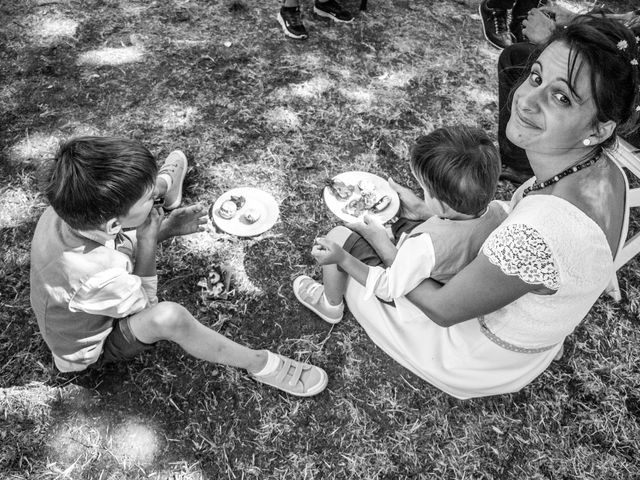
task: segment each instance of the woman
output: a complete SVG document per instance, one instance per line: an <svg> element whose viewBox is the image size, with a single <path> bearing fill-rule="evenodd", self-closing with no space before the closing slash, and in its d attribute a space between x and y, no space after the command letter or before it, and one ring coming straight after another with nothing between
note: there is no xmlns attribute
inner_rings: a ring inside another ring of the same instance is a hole
<svg viewBox="0 0 640 480"><path fill-rule="evenodd" d="M498 61L498 84L499 96L498 141L503 164L501 178L518 185L529 179L533 174L525 151L512 143L506 137L505 131L510 115L510 109L511 91L518 81L527 65L530 54L536 50L536 45L545 43L556 28L569 23L576 15L561 7L554 5L530 10L527 17L522 22L523 32L529 41L514 43L503 50ZM591 15L602 15L622 23L633 31L635 35L640 34L640 10L617 14L594 10Z"/></svg>
<svg viewBox="0 0 640 480"><path fill-rule="evenodd" d="M622 174L607 156L605 148L612 145L619 130L633 124L637 118L638 92L637 39L621 23L597 17L581 16L553 35L530 68L529 73L513 94L511 116L506 129L509 140L526 151L535 176L514 193L511 212L503 224L489 236L475 260L443 286L428 279L394 306L363 296L364 286L350 278L345 296L349 308L371 338L396 361L445 392L462 399L518 391L542 373L561 350L564 339L575 329L605 288L614 272L612 252L617 250L622 225L625 186ZM418 219L425 216L416 206L424 203L405 188L390 182L400 195L405 216ZM375 225L349 225L374 246L379 231ZM339 226L328 237L342 245L351 231Z"/></svg>

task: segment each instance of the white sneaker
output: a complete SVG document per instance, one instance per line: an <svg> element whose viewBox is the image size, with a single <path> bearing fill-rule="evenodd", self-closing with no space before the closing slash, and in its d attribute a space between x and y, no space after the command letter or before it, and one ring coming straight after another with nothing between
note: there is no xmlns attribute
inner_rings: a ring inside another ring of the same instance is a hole
<svg viewBox="0 0 640 480"><path fill-rule="evenodd" d="M293 283L293 290L296 297L302 304L328 323L335 324L341 321L344 311L344 305L334 306L328 305L324 298L324 286L305 275L296 278Z"/></svg>
<svg viewBox="0 0 640 480"><path fill-rule="evenodd" d="M180 206L182 198L183 183L187 172L188 162L186 157L183 152L179 150L175 150L170 153L161 167L158 173L159 176L163 174L171 177L172 181L172 185L166 193L164 197L165 202L164 207L165 210L172 210Z"/></svg>

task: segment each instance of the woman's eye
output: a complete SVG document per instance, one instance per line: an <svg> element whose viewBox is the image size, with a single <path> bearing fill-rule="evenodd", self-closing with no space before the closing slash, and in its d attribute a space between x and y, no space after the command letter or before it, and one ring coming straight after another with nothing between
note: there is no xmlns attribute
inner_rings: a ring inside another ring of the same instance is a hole
<svg viewBox="0 0 640 480"><path fill-rule="evenodd" d="M539 74L533 71L530 73L530 77L529 77L531 82L537 85L540 85L542 82L542 80Z"/></svg>
<svg viewBox="0 0 640 480"><path fill-rule="evenodd" d="M562 93L554 93L553 96L558 102L565 105L569 105L570 103L570 101L568 97Z"/></svg>

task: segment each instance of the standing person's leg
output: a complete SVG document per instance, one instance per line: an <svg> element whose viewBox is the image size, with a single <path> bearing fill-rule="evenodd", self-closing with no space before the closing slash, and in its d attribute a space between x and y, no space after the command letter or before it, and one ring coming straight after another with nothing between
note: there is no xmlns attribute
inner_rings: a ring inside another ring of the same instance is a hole
<svg viewBox="0 0 640 480"><path fill-rule="evenodd" d="M512 44L514 39L509 29L511 18L511 8L514 6L515 0L482 0L479 6L479 13L482 21L483 33L487 41L495 47L499 49L503 49Z"/></svg>
<svg viewBox="0 0 640 480"><path fill-rule="evenodd" d="M283 0L281 7L277 16L277 19L281 26L285 35L291 38L302 40L308 38L308 33L302 21L300 6L300 0Z"/></svg>
<svg viewBox="0 0 640 480"><path fill-rule="evenodd" d="M507 124L511 114L511 91L525 72L528 59L536 47L531 43L517 43L507 48L501 53L498 63L498 87L499 91L498 140L503 168L501 177L518 184L522 183L533 174L525 151L508 140L505 133Z"/></svg>
<svg viewBox="0 0 640 480"><path fill-rule="evenodd" d="M122 333L122 337L131 343L139 342L149 345L161 340L168 340L176 343L192 356L210 362L246 369L257 380L297 396L309 396L317 394L325 388L327 381L327 375L321 368L292 360L265 350L259 351L242 346L198 322L183 306L172 302L162 302L120 321L118 327Z"/></svg>

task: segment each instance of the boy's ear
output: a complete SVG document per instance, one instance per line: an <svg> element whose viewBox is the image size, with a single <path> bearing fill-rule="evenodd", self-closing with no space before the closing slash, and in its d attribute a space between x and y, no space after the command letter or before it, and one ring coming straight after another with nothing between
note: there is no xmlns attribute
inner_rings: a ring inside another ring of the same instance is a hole
<svg viewBox="0 0 640 480"><path fill-rule="evenodd" d="M114 235L120 232L122 228L117 218L110 218L104 225L104 229L107 234Z"/></svg>

